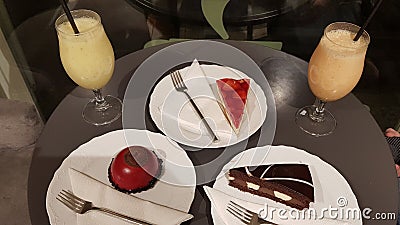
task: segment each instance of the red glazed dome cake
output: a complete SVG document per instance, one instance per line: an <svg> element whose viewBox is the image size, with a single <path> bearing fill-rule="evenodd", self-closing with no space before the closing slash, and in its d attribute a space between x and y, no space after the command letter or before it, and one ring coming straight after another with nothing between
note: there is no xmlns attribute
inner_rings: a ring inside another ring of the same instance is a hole
<svg viewBox="0 0 400 225"><path fill-rule="evenodd" d="M132 146L124 149L120 151L112 161L109 167L108 174L109 180L111 183L117 190L128 193L136 193L147 190L153 187L161 173L162 165L162 161L158 158L154 152L144 147L140 146Z"/></svg>

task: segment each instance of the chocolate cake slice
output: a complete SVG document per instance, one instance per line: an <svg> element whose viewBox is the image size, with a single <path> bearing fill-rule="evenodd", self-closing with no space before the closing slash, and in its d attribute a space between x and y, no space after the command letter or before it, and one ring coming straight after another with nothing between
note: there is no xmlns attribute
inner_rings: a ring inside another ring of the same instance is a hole
<svg viewBox="0 0 400 225"><path fill-rule="evenodd" d="M265 197L297 209L301 210L309 207L310 202L314 202L314 189L311 174L307 165L301 164L275 164L271 165L263 165L255 167L243 167L230 169L228 175L229 185L242 191L251 193L260 196Z"/></svg>

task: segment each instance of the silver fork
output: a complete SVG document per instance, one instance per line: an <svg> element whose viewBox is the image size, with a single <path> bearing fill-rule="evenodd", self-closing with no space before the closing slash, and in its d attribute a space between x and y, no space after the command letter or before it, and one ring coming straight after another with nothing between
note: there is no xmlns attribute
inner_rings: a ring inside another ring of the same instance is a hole
<svg viewBox="0 0 400 225"><path fill-rule="evenodd" d="M267 221L258 217L258 214L255 213L232 201L231 200L228 204L228 205L226 210L231 214L241 221L243 223L249 225L257 225L264 224L277 225L277 224Z"/></svg>
<svg viewBox="0 0 400 225"><path fill-rule="evenodd" d="M150 223L130 217L116 212L106 208L99 207L93 206L92 202L84 200L73 194L71 191L67 190L62 190L58 195L56 198L58 200L66 206L75 212L79 214L83 214L90 210L97 210L108 214L109 215L119 218L132 223L136 225L151 225Z"/></svg>
<svg viewBox="0 0 400 225"><path fill-rule="evenodd" d="M179 71L175 71L170 74L173 84L176 90L185 94L194 108L197 113L200 117L201 119L204 123L208 131L211 135L213 139L214 142L219 140L215 134L199 109L191 97L188 93L188 89L183 80L181 75Z"/></svg>

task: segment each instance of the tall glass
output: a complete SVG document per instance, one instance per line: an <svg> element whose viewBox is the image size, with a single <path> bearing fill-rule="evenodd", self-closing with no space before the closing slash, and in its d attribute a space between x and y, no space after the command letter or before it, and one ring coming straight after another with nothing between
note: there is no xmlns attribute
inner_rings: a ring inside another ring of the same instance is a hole
<svg viewBox="0 0 400 225"><path fill-rule="evenodd" d="M62 15L56 20L55 25L57 32L61 62L66 72L72 80L80 86L87 89L93 90L94 94L94 99L87 103L83 110L82 115L85 121L95 125L103 125L111 123L121 116L122 104L120 100L112 96L103 96L100 90L108 83L112 76L114 69L115 58L113 49L102 25L100 16L95 12L83 9L71 11L71 13L80 33L75 34L65 14Z"/></svg>
<svg viewBox="0 0 400 225"><path fill-rule="evenodd" d="M360 28L356 25L345 22L336 22L329 25L325 28L324 33L310 60L308 68L308 83L311 90L317 99L316 105L307 106L302 108L297 111L295 120L298 126L304 131L315 136L323 136L332 133L336 127L337 122L334 117L329 111L325 109L325 104L342 98L352 91L360 79L363 69L365 57L370 38L365 30L358 41L353 41L353 39Z"/></svg>

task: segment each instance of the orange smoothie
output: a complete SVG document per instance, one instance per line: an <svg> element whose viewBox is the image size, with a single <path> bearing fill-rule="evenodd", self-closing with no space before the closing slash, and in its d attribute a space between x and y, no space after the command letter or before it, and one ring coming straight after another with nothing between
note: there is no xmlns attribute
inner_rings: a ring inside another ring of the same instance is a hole
<svg viewBox="0 0 400 225"><path fill-rule="evenodd" d="M321 100L326 102L338 100L348 94L357 84L361 76L363 69L365 56L368 44L368 40L361 38L356 42L352 40L356 34L347 30L331 30L324 35L321 39L310 60L308 68L308 83L314 95Z"/></svg>

